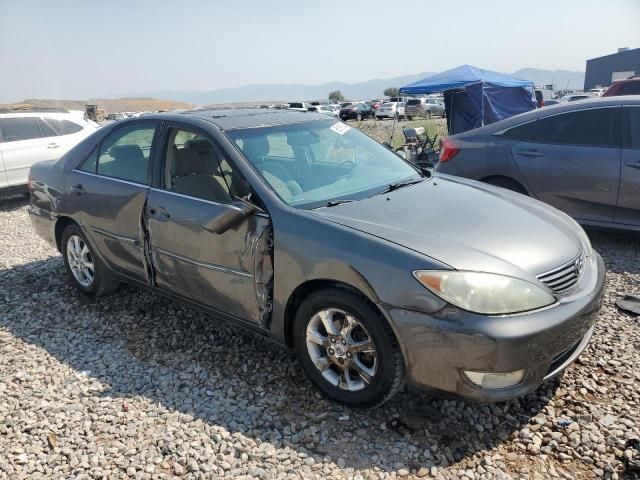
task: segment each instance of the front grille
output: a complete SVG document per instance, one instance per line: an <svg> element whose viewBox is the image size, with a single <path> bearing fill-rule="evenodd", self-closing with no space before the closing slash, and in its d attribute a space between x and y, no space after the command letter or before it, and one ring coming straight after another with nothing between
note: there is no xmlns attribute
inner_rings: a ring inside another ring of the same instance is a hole
<svg viewBox="0 0 640 480"><path fill-rule="evenodd" d="M568 263L548 272L538 275L537 278L542 282L547 285L550 289L556 293L560 293L568 290L577 283L584 267L584 257L582 251L578 256Z"/></svg>

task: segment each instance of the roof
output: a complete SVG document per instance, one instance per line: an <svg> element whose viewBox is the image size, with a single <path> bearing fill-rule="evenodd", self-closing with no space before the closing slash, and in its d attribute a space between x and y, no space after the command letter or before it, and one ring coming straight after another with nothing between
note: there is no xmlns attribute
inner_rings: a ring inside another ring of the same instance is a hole
<svg viewBox="0 0 640 480"><path fill-rule="evenodd" d="M400 93L417 94L421 94L441 92L452 89L463 88L469 84L482 83L505 87L516 87L533 88L533 82L500 73L482 69L469 65L463 65L453 69L422 79L400 88Z"/></svg>
<svg viewBox="0 0 640 480"><path fill-rule="evenodd" d="M601 58L620 56L632 55L640 51L640 48L636 48L634 49L630 49L612 53L598 57L595 57L591 59L588 59L587 62L594 60L603 59Z"/></svg>
<svg viewBox="0 0 640 480"><path fill-rule="evenodd" d="M223 130L229 130L270 126L291 124L305 122L315 120L328 120L332 118L324 114L312 112L271 109L210 109L208 110L196 110L181 112L180 115L186 115L206 120L213 123Z"/></svg>

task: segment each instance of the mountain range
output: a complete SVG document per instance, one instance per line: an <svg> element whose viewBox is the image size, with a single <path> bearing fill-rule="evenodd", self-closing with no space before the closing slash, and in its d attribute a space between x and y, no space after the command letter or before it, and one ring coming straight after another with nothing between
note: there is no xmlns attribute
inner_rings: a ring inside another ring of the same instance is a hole
<svg viewBox="0 0 640 480"><path fill-rule="evenodd" d="M138 97L168 99L185 102L196 105L247 102L262 102L266 103L321 99L326 99L329 92L337 89L348 99L368 99L381 97L385 88L393 86L397 87L411 83L434 74L433 72L422 72L386 79L376 79L355 83L348 83L336 81L316 85L296 84L252 84L236 87L209 90L205 91L186 91L182 90L130 93L118 97ZM525 68L512 73L511 75L532 81L537 85L553 83L557 89L582 89L584 82L584 72L561 70L545 70L529 68Z"/></svg>

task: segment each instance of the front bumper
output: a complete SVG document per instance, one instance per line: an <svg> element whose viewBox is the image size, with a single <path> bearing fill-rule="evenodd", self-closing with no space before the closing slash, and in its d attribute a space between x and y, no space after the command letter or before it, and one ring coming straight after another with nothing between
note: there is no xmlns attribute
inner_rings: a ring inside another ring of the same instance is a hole
<svg viewBox="0 0 640 480"><path fill-rule="evenodd" d="M520 396L537 389L542 382L560 373L574 361L586 347L591 337L602 300L605 281L605 268L601 257L594 251L574 293L561 298L558 303L544 309L523 314L499 316L485 316L463 311L453 306L448 306L433 315L397 308L386 308L403 348L409 386L423 390L435 390L478 401L501 401ZM462 371L487 372L511 372L525 369L524 378L515 386L498 389L489 389L478 387L469 381Z"/></svg>

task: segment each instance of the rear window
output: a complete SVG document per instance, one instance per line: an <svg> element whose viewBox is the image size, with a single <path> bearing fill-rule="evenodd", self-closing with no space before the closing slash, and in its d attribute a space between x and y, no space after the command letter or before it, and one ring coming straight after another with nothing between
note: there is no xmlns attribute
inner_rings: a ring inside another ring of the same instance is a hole
<svg viewBox="0 0 640 480"><path fill-rule="evenodd" d="M68 120L63 120L44 117L41 119L53 130L60 136L72 134L81 131L83 127L76 123Z"/></svg>
<svg viewBox="0 0 640 480"><path fill-rule="evenodd" d="M289 106L291 108L303 108L303 104L301 103L290 103Z"/></svg>
<svg viewBox="0 0 640 480"><path fill-rule="evenodd" d="M614 134L615 128L615 114L618 109L612 108L592 109L561 114L539 119L535 140L544 143L571 145L598 146L602 147L619 146Z"/></svg>
<svg viewBox="0 0 640 480"><path fill-rule="evenodd" d="M408 100L406 103L406 105L417 105L421 103L421 100L417 99L411 99L413 100Z"/></svg>
<svg viewBox="0 0 640 480"><path fill-rule="evenodd" d="M619 88L615 94L618 95L635 95L640 94L640 81L632 81L630 82L625 82L621 84Z"/></svg>
<svg viewBox="0 0 640 480"><path fill-rule="evenodd" d="M4 118L0 119L0 131L4 142L9 142L40 138L42 137L40 129L38 125L36 117L24 117L22 118Z"/></svg>
<svg viewBox="0 0 640 480"><path fill-rule="evenodd" d="M623 143L623 147L640 150L640 107L629 107L624 109L625 121L625 125Z"/></svg>
<svg viewBox="0 0 640 480"><path fill-rule="evenodd" d="M531 122L527 123L516 126L504 132L503 136L514 140L523 141L534 141L537 125L536 120Z"/></svg>

